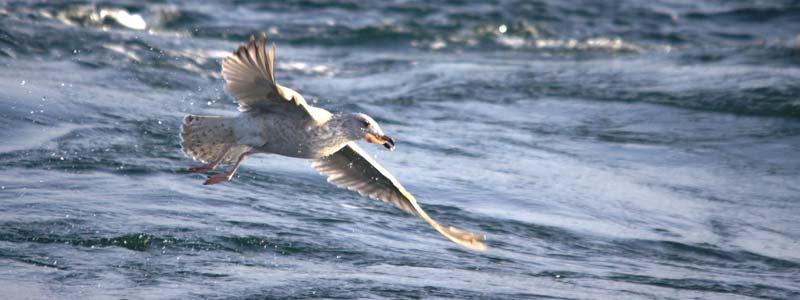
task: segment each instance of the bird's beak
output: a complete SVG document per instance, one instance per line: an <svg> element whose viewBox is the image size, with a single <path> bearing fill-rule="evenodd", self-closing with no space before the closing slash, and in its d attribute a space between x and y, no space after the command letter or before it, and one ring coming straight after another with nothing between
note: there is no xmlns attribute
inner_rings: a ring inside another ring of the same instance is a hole
<svg viewBox="0 0 800 300"><path fill-rule="evenodd" d="M364 137L365 140L370 143L382 145L386 148L390 150L394 150L395 146L395 143L393 139L387 136L383 135L378 135L371 133L366 133Z"/></svg>

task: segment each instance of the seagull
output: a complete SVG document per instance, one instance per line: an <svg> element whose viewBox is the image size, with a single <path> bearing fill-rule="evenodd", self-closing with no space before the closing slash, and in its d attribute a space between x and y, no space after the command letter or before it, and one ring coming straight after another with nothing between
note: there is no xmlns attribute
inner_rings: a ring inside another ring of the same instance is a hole
<svg viewBox="0 0 800 300"><path fill-rule="evenodd" d="M237 99L239 114L233 117L215 116L185 115L180 133L182 150L186 156L203 163L188 170L192 172L201 173L212 171L221 165L233 165L227 171L210 176L203 184L208 185L231 181L244 160L251 155L259 153L274 154L312 160L312 167L326 177L327 181L339 187L355 191L364 196L392 204L406 212L419 217L448 239L467 248L480 251L486 251L485 236L449 226L440 225L424 211L414 197L384 168L355 142L363 139L369 143L381 145L392 151L396 142L386 135L374 119L363 113L333 114L324 109L309 105L299 93L276 82L274 73L276 48L274 43L266 50L266 36L263 32L258 40L251 36L247 45L242 45L222 62L222 74L225 81L225 89Z"/></svg>

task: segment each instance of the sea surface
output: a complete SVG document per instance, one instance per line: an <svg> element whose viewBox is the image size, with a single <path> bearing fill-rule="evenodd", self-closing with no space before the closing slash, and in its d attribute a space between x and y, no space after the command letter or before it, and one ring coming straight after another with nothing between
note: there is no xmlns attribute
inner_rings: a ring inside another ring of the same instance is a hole
<svg viewBox="0 0 800 300"><path fill-rule="evenodd" d="M631 0L607 1L334 1L0 1L0 299L273 299L296 298L644 299L800 299L800 5L797 1ZM374 145L363 145L415 195L428 213L443 223L486 234L490 249L483 254L453 244L420 220L386 204L332 186L304 160L258 154L247 161L231 183L203 187L204 175L186 171L197 163L181 154L178 132L184 114L236 114L234 99L224 91L219 62L252 34L264 31L277 45L277 82L300 91L309 102L335 112L363 112L373 116L398 143L393 153Z"/></svg>

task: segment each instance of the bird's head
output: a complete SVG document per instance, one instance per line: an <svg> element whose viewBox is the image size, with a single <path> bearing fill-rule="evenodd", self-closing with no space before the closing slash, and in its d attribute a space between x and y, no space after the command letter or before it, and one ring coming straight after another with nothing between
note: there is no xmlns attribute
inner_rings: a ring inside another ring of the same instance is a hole
<svg viewBox="0 0 800 300"><path fill-rule="evenodd" d="M343 115L344 120L344 124L350 136L353 140L363 139L370 143L382 145L388 149L393 150L395 146L395 143L393 139L385 135L375 120L363 113L356 113L352 114Z"/></svg>

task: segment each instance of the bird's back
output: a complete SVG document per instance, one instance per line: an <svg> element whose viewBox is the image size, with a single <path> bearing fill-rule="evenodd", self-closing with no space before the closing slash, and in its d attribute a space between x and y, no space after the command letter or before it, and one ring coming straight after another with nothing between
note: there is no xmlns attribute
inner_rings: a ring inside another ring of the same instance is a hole
<svg viewBox="0 0 800 300"><path fill-rule="evenodd" d="M309 120L276 112L262 111L249 111L241 113L237 119L234 132L239 143L250 145L256 152L270 153L299 158L319 158L330 154L338 150L347 141L335 142L318 126L323 126L326 120ZM323 109L312 107L322 116L329 119L331 114Z"/></svg>

